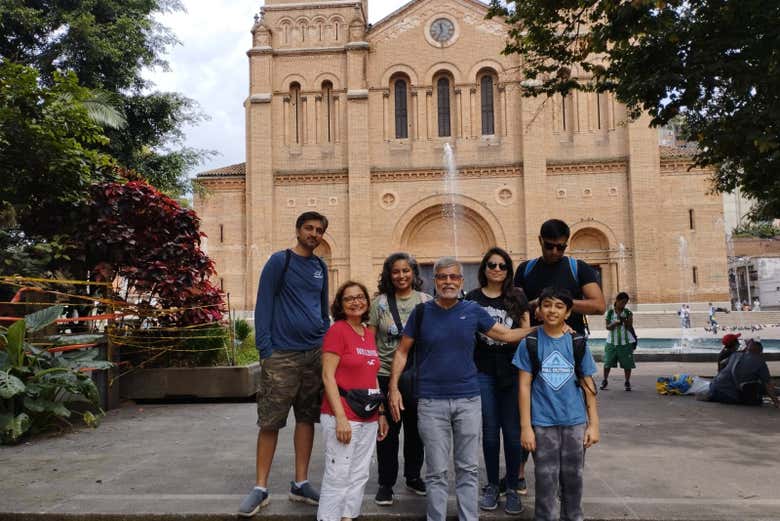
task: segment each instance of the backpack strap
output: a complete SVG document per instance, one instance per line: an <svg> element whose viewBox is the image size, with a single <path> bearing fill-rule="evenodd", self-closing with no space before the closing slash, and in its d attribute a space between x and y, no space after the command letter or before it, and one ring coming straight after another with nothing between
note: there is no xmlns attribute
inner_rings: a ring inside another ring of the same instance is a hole
<svg viewBox="0 0 780 521"><path fill-rule="evenodd" d="M403 332L404 325L400 317L394 292L393 294L386 294L386 298L388 303L389 310L398 331L399 336Z"/></svg>
<svg viewBox="0 0 780 521"><path fill-rule="evenodd" d="M525 265L525 269L524 270L523 275L524 281L528 276L531 272L537 263L539 259L540 258L535 258L527 261Z"/></svg>
<svg viewBox="0 0 780 521"><path fill-rule="evenodd" d="M279 278L280 279L275 293L275 297L279 296L281 292L289 266L292 253L291 249L285 249L285 259L282 271ZM318 262L320 266L323 273L323 277L328 277L327 268L324 262L319 256L313 255ZM320 293L324 295L326 286L324 283Z"/></svg>
<svg viewBox="0 0 780 521"><path fill-rule="evenodd" d="M541 369L541 362L538 355L538 333L536 330L525 336L526 345L529 355L529 360L531 364L532 372L531 370L532 377L532 381L535 380Z"/></svg>
<svg viewBox="0 0 780 521"><path fill-rule="evenodd" d="M567 257L571 273L574 279L578 286L580 285L578 275L578 263L576 259L572 257Z"/></svg>
<svg viewBox="0 0 780 521"><path fill-rule="evenodd" d="M572 340L575 365L575 377L579 386L579 381L584 375L582 367L586 348L586 337L583 335L575 335Z"/></svg>

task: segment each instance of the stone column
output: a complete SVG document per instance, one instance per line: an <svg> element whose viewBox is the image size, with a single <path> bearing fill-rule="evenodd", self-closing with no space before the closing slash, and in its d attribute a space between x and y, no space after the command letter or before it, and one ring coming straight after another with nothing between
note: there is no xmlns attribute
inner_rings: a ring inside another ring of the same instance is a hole
<svg viewBox="0 0 780 521"><path fill-rule="evenodd" d="M273 252L274 240L273 234L274 218L272 147L274 122L273 113L274 106L279 105L276 110L282 110L283 99L272 97L273 59L271 46L255 46L248 53L250 64L250 94L245 104L247 133L246 140L246 180L245 184L246 208L246 229L245 302L233 304L248 310L254 309L257 288L261 268Z"/></svg>
<svg viewBox="0 0 780 521"><path fill-rule="evenodd" d="M542 108L543 98L521 98L521 123L523 163L523 182L525 221L525 252L521 252L525 258L531 258L538 257L541 253L537 237L542 223L550 217L548 202L553 195L551 186L548 185L546 177L546 155L545 144L548 134L547 118Z"/></svg>
<svg viewBox="0 0 780 521"><path fill-rule="evenodd" d="M369 119L369 92L367 88L365 63L369 49L369 43L362 41L353 41L347 45L347 102L348 190L349 196L348 225L349 249L348 253L349 263L349 277L354 280L367 281L373 280L372 267L372 248L370 206L371 183L370 178Z"/></svg>
<svg viewBox="0 0 780 521"><path fill-rule="evenodd" d="M660 302L662 281L659 277L658 266L663 266L665 262L661 237L664 230L659 230L657 226L660 203L659 192L662 188L660 174L660 159L657 130L649 127L650 116L644 115L636 121L629 122L627 130L629 163L628 168L628 197L625 208L629 216L633 254L632 258L636 302Z"/></svg>

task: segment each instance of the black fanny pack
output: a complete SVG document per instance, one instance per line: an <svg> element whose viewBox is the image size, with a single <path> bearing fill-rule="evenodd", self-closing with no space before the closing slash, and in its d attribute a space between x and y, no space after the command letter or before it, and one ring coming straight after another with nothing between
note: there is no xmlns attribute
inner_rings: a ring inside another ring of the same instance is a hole
<svg viewBox="0 0 780 521"><path fill-rule="evenodd" d="M348 405L356 415L362 418L368 418L375 414L379 406L384 402L385 398L384 394L378 389L352 389L347 391L339 387L339 392L340 396L344 397Z"/></svg>

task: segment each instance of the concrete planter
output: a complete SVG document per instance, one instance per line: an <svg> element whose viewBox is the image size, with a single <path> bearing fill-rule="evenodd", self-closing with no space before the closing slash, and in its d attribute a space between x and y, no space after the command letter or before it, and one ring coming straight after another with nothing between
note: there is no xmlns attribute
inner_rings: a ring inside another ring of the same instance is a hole
<svg viewBox="0 0 780 521"><path fill-rule="evenodd" d="M259 385L260 367L259 362L246 366L228 367L163 368L138 369L119 378L121 398L154 400L182 398L246 398L255 394Z"/></svg>

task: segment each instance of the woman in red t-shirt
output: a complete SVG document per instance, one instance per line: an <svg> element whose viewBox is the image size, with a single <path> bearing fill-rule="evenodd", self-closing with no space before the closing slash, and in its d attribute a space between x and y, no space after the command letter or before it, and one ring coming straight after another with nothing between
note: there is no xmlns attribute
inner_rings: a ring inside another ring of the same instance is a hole
<svg viewBox="0 0 780 521"><path fill-rule="evenodd" d="M373 334L364 324L368 319L369 297L367 289L360 283L349 281L339 287L331 307L334 323L325 335L322 350L322 376L325 392L321 409L321 422L325 444L325 468L322 483L317 517L317 521L340 521L360 516L363 495L368 478L371 458L375 448L377 439L382 440L387 435L388 426L383 409L369 418L362 418L354 413L339 392L339 387L345 391L353 389L379 389L377 375L380 364Z"/></svg>

